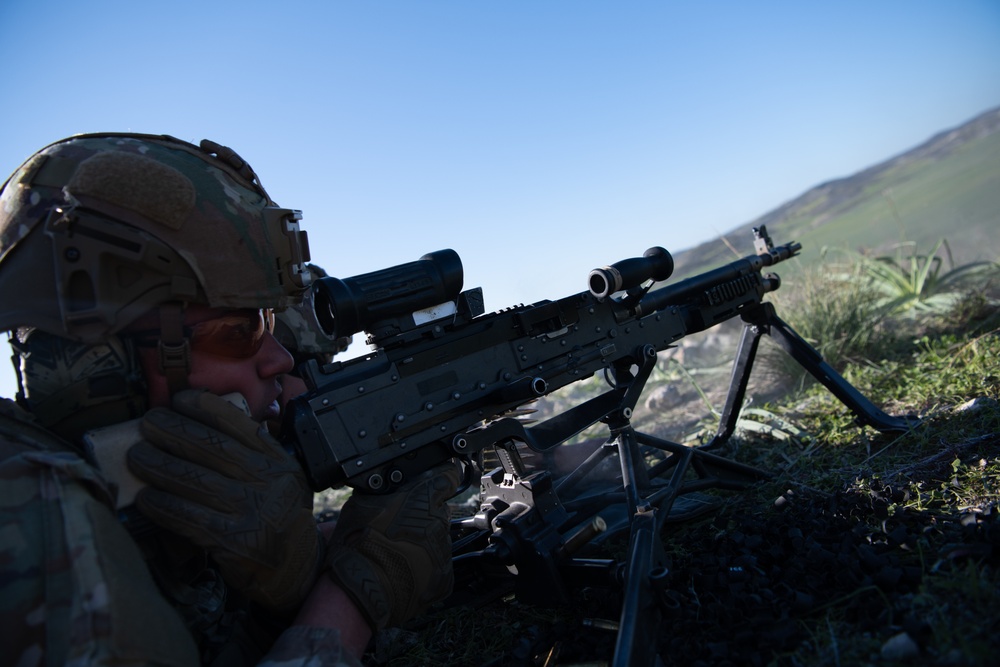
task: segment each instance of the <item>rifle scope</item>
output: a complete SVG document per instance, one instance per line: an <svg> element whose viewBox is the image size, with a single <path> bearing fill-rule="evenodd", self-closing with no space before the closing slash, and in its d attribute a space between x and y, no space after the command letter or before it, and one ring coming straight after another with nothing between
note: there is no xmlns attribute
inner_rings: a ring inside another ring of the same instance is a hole
<svg viewBox="0 0 1000 667"><path fill-rule="evenodd" d="M646 250L642 258L625 259L609 266L592 270L589 275L589 289L592 295L598 299L603 299L617 292L637 287L647 280L664 281L672 274L674 267L673 259L669 252L662 247L656 246Z"/></svg>
<svg viewBox="0 0 1000 667"><path fill-rule="evenodd" d="M329 277L319 279L314 287L315 293L314 305L318 321L327 334L338 338L352 335L363 330L370 331L373 325L457 299L463 285L464 277L462 262L458 254L452 249L444 249L426 254L416 261L344 279Z"/></svg>

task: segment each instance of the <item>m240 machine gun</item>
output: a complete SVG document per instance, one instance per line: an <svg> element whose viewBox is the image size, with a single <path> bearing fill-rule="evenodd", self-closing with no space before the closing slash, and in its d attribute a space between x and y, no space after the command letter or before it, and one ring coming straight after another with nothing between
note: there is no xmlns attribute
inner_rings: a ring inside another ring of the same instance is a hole
<svg viewBox="0 0 1000 667"><path fill-rule="evenodd" d="M317 317L329 334L340 337L366 330L373 353L320 367L314 360L301 369L310 391L290 403L285 429L315 491L347 484L361 492L385 492L449 458L481 462L483 451L495 452L498 467L480 471L480 512L453 523L455 566L498 564L516 571L517 594L528 601L562 602L579 583L598 581L622 586L623 600L614 660L616 665L653 665L657 659L653 644L667 572L658 535L677 498L709 487L740 488L768 474L711 453L734 433L760 338L766 333L851 410L860 422L883 431L906 431L916 419L888 416L874 405L827 364L817 352L778 317L765 295L780 288L780 278L765 270L799 253L798 242L775 246L764 227L754 230L756 253L660 289L652 289L672 275L673 259L662 247L649 248L644 255L590 271L587 292L485 314L481 289L462 291L462 260L451 250L432 252L417 261L347 279L323 278L314 286ZM659 353L683 338L737 317L744 323L721 421L714 438L705 447L689 447L636 432L630 419ZM550 470L528 470L517 447L545 454L598 422L607 426L607 440L577 468L557 480ZM546 420L530 425L517 417L521 406L602 371L610 382L608 390ZM606 527L600 511L612 505L625 512L629 546L625 562L576 557L581 547ZM597 494L581 492L590 473L609 457L618 457L617 481ZM660 453L650 465L647 452Z"/></svg>

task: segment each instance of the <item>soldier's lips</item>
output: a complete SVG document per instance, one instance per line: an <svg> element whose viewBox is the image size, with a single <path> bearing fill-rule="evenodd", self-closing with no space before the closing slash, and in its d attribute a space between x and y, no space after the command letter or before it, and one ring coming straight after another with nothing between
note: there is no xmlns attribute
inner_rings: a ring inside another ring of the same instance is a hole
<svg viewBox="0 0 1000 667"><path fill-rule="evenodd" d="M280 417L281 409L278 400L274 400L266 407L263 416L264 420L276 419Z"/></svg>

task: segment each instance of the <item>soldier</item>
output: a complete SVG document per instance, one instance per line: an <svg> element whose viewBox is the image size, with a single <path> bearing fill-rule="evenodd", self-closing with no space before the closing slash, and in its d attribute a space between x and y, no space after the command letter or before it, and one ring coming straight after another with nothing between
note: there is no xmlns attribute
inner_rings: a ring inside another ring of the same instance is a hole
<svg viewBox="0 0 1000 667"><path fill-rule="evenodd" d="M292 370L292 356L272 336L274 310L295 306L309 287L308 249L297 211L275 206L248 164L229 148L204 140L199 147L167 136L128 134L78 135L52 144L29 158L0 189L0 330L9 330L19 387L16 401L0 400L0 654L8 664L357 664L373 630L405 621L450 591L452 577L445 500L456 488L459 474L448 466L414 480L396 493L348 500L329 540L312 518L312 495L296 462L261 424L278 416L282 376Z"/></svg>

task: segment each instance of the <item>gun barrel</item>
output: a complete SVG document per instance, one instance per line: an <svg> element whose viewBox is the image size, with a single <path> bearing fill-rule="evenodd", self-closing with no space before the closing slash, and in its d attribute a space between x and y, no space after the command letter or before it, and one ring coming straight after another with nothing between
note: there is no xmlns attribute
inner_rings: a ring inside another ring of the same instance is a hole
<svg viewBox="0 0 1000 667"><path fill-rule="evenodd" d="M768 252L744 257L731 263L686 279L652 292L642 300L642 312L654 312L673 305L681 305L703 297L709 291L724 285L737 285L751 274L758 274L765 267L774 265L797 254L802 247L799 243L793 242L772 249ZM769 291L778 285L778 281L764 283L764 291Z"/></svg>
<svg viewBox="0 0 1000 667"><path fill-rule="evenodd" d="M790 258L798 254L801 250L801 244L797 242L791 242L771 249L770 252L760 255L768 267L772 265Z"/></svg>

